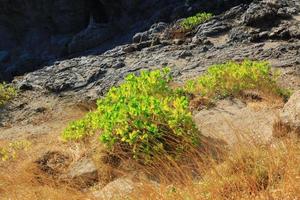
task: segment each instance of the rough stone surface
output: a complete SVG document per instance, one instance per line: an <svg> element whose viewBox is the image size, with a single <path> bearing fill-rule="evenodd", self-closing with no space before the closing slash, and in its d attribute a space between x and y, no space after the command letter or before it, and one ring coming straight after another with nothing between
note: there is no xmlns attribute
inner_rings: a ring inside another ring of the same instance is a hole
<svg viewBox="0 0 300 200"><path fill-rule="evenodd" d="M297 129L300 130L300 91L296 91L290 98L288 102L285 105L280 115L280 121L285 124L293 128L293 129Z"/></svg>
<svg viewBox="0 0 300 200"><path fill-rule="evenodd" d="M156 0L133 1L133 0L62 0L32 0L29 2L22 0L2 0L0 3L0 52L7 51L9 56L2 60L0 54L0 79L11 80L15 76L36 70L46 65L51 65L56 61L80 55L99 54L118 45L130 42L132 38L137 32L146 31L145 34L137 34L134 38L135 42L145 41L152 38L167 27L165 23L156 23L161 21L170 22L176 19L190 15L202 10L209 10L216 13L222 12L226 9L244 2L249 2L252 0L237 0L233 1L217 0L212 0L208 2L206 0L192 1L189 3L185 0L166 0L162 1Z"/></svg>
<svg viewBox="0 0 300 200"><path fill-rule="evenodd" d="M97 182L98 182L98 173L97 168L92 160L88 158L83 158L83 159L76 162L70 168L68 174L67 172L67 177L71 179L73 183L74 183L81 186L82 187L87 187L91 186Z"/></svg>
<svg viewBox="0 0 300 200"><path fill-rule="evenodd" d="M298 66L300 62L299 56L300 48L300 19L296 13L300 10L299 4L291 0L287 1L277 0L270 4L267 0L257 3L253 3L249 5L243 4L233 8L223 14L217 16L212 20L199 26L195 34L182 40L182 44L178 45L167 40L163 41L158 41L154 43L150 40L145 42L143 38L133 40L139 43L119 46L99 55L92 55L79 57L67 60L59 61L27 75L18 83L19 87L26 86L26 88L42 88L63 95L74 93L80 94L81 97L85 98L94 99L102 95L113 85L119 84L128 73L137 72L143 69L150 69L159 68L166 65L170 66L177 80L183 81L202 72L208 66L212 64L224 62L228 60L242 60L246 58L250 59L269 60L274 67L281 67ZM265 6L271 6L278 13L281 7L284 10L293 10L293 12L287 11L291 17L280 14L276 15L276 23L269 24L268 15L252 11L261 8L261 12L265 12ZM150 39L150 34L162 35L167 25L164 23L156 23L146 32ZM253 13L251 20L256 26L249 25L246 19L249 13ZM26 57L27 60L32 58Z"/></svg>
<svg viewBox="0 0 300 200"><path fill-rule="evenodd" d="M94 191L94 196L98 199L104 199L108 200L119 199L123 199L129 196L134 190L136 186L136 185L131 179L127 178L120 178L111 182L105 186L102 190L95 192Z"/></svg>
<svg viewBox="0 0 300 200"><path fill-rule="evenodd" d="M200 111L196 113L194 119L202 134L211 137L221 139L225 141L230 145L234 145L238 142L242 142L251 141L264 143L269 141L272 137L273 126L272 126L279 112L279 109L271 109L267 107L266 108L256 109L244 103L239 100L223 100L217 103L216 107L209 109L205 109Z"/></svg>

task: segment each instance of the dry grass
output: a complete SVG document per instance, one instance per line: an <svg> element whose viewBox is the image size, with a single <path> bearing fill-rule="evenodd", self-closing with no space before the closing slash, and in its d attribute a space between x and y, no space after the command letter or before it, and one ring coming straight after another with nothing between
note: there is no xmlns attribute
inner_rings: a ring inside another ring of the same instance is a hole
<svg viewBox="0 0 300 200"><path fill-rule="evenodd" d="M299 138L285 137L266 145L244 143L240 143L232 148L227 154L220 154L223 144L207 139L205 146L209 146L213 147L209 149L202 149L202 153L194 152L186 156L185 162L179 162L163 159L157 162L158 164L144 170L145 178L139 176L139 181L143 182L142 187L138 187L134 193L131 199L188 199L192 200L205 199L292 199L300 199L300 142ZM89 194L82 192L48 177L37 169L33 162L40 153L33 153L37 152L46 145L54 150L63 151L70 154L77 155L70 147L57 142L55 138L45 138L33 144L32 149L26 153L21 153L19 159L0 164L0 191L1 199L26 199L34 200L43 199L59 200L62 199L93 199Z"/></svg>
<svg viewBox="0 0 300 200"><path fill-rule="evenodd" d="M32 171L28 170L29 171L24 171L6 170L6 174L2 173L0 174L1 184L0 195L1 193L1 199L6 200L12 200L10 199L17 200L30 200L36 200L47 199L51 200L80 199L87 199L87 196L71 188L64 185L59 186L59 187L54 184L52 180L47 181L42 184L37 181L36 177L33 176ZM42 179L46 181L46 176Z"/></svg>
<svg viewBox="0 0 300 200"><path fill-rule="evenodd" d="M121 165L111 165L111 160L106 161L112 166L106 166L99 164L99 169L104 177L100 177L106 183L114 178L136 171L135 179L144 184L137 186L130 199L185 200L251 199L294 200L300 199L300 138L285 134L286 130L279 124L274 124L274 131L280 138L263 145L258 142L241 142L228 150L223 142L210 138L203 138L202 148L188 153L180 163L167 157L156 160L156 164L146 167L132 160L128 160ZM58 141L58 133L54 133L31 140L31 147L26 151L18 152L17 158L4 162L0 162L0 200L39 200L43 199L56 200L75 199L94 200L90 191L80 191L66 183L61 182L52 177L48 176L38 169L34 162L40 155L49 150L54 151L59 151L71 156L71 160L76 160L83 156L93 154L97 163L102 163L97 158L97 153L94 140L84 144L66 144ZM250 101L252 107L268 106L273 105L275 109L283 103L278 99L262 96L263 101ZM264 105L264 99L273 99Z"/></svg>
<svg viewBox="0 0 300 200"><path fill-rule="evenodd" d="M70 187L66 184L59 184L59 182L51 177L48 176L40 171L35 163L36 159L45 152L50 149L54 151L59 151L64 152L67 154L72 154L71 149L67 146L57 141L57 137L49 136L45 136L47 137L42 137L37 140L32 140L32 144L26 151L20 150L17 157L4 162L0 162L0 199L9 200L21 200L25 199L39 200L44 199L55 200L59 200L72 199L86 199L86 195Z"/></svg>
<svg viewBox="0 0 300 200"><path fill-rule="evenodd" d="M211 160L210 164L205 165L210 167L202 169L198 173L203 175L198 180L191 177L183 183L176 178L183 176L187 176L189 173L182 169L176 170L179 175L172 177L167 177L161 176L161 180L169 180L173 178L173 184L162 181L159 187L149 184L144 184L142 188L133 195L135 199L211 199L276 199L300 199L300 142L298 138L286 138L269 145L239 144L231 150L229 154L222 163L216 163Z"/></svg>

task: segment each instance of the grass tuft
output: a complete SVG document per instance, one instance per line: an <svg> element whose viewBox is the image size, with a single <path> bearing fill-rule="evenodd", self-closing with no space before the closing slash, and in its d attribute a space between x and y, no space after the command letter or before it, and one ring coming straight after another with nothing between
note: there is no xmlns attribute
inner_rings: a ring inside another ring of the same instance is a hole
<svg viewBox="0 0 300 200"><path fill-rule="evenodd" d="M198 168L198 173L203 175L198 180L193 177L185 180L183 184L178 179L186 175L184 170L173 168L176 172L176 176L170 177L160 176L161 183L159 187L147 182L133 194L133 199L147 199L150 195L152 199L163 199L167 200L180 199L214 200L233 199L298 199L300 192L300 168L299 170L300 156L299 139L295 138L291 139L286 138L276 143L271 145L240 144L235 148L233 148L220 164L213 161L210 164L206 163L207 169L204 171ZM172 179L173 183L167 183L163 181L166 179ZM200 162L198 166L204 166Z"/></svg>
<svg viewBox="0 0 300 200"><path fill-rule="evenodd" d="M195 15L184 19L180 24L181 27L186 31L188 31L205 22L209 20L213 17L213 14L204 12L202 13L198 13Z"/></svg>
<svg viewBox="0 0 300 200"><path fill-rule="evenodd" d="M0 146L0 159L3 161L13 160L17 158L19 152L20 153L22 151L27 151L31 144L29 141L25 140L20 140L22 141L18 141L10 142L9 144L2 146Z"/></svg>
<svg viewBox="0 0 300 200"><path fill-rule="evenodd" d="M6 103L11 99L16 96L16 90L15 88L4 83L3 83L1 84L0 85L0 107L4 106L5 104Z"/></svg>
<svg viewBox="0 0 300 200"><path fill-rule="evenodd" d="M257 90L271 94L282 96L285 100L288 99L291 94L292 93L288 90L281 88L277 83L279 75L279 72L273 72L268 62L258 61L252 61L246 60L241 63L235 62L229 62L222 64L214 65L208 68L207 72L203 75L193 80L188 81L185 86L186 91L195 95L196 96L206 97L212 99L220 99L231 96L236 97L240 96L242 91L249 90Z"/></svg>

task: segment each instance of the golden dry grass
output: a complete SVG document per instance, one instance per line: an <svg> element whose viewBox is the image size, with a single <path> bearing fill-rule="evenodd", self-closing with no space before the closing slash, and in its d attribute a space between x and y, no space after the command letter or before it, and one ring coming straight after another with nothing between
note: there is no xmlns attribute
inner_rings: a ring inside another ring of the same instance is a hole
<svg viewBox="0 0 300 200"><path fill-rule="evenodd" d="M143 173L147 174L147 179L139 179L144 181L142 187L138 187L132 196L132 199L188 199L192 200L205 199L280 199L300 199L300 139L292 136L276 140L269 144L261 145L257 144L241 143L233 147L227 154L223 154L217 159L215 154L213 160L210 154L206 154L192 153L188 155L185 163L178 163L172 160L167 161L163 159L151 168L145 169ZM28 199L32 200L45 199L57 200L64 199L93 199L89 192L85 193L77 190L67 185L56 181L40 172L33 163L34 159L38 156L38 149L43 148L46 144L54 150L64 151L67 153L74 154L73 150L68 146L61 143L57 144L56 138L45 138L33 144L32 149L27 152L20 154L17 160L1 163L0 182L0 191L1 199ZM150 176L152 172L152 181L146 181ZM159 184L153 184L153 180L159 182ZM213 152L205 149L206 152Z"/></svg>
<svg viewBox="0 0 300 200"><path fill-rule="evenodd" d="M227 156L224 161L220 163L216 163L211 160L208 168L203 169L198 173L203 175L197 180L194 178L186 178L184 184L176 178L190 174L182 169L176 170L179 175L172 177L165 177L161 176L161 180L169 180L173 178L173 183L165 182L158 187L148 183L141 188L133 195L135 199L192 199L213 199L279 199L300 199L300 142L298 138L286 138L268 145L240 144L233 148Z"/></svg>
<svg viewBox="0 0 300 200"><path fill-rule="evenodd" d="M66 184L61 184L51 177L44 174L39 170L34 162L44 152L50 149L54 151L59 151L64 152L69 155L71 150L65 145L60 142L58 142L56 137L46 136L48 137L43 137L37 140L32 140L32 145L26 150L21 150L17 152L17 157L4 162L0 162L0 199L7 200L19 200L27 199L38 200L45 199L54 200L77 199L83 199L87 197L84 195L80 192L70 187Z"/></svg>

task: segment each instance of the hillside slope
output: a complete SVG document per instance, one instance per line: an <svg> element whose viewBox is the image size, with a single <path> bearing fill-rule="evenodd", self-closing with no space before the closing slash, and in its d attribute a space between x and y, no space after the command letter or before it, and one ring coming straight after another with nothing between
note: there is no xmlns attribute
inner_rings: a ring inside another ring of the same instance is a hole
<svg viewBox="0 0 300 200"><path fill-rule="evenodd" d="M36 58L47 53L46 59L38 62L29 62L28 68L18 61L21 50L9 59L4 60L0 70L3 76L22 75L13 79L12 83L18 90L17 96L0 109L0 155L9 154L8 160L0 161L0 195L7 199L115 199L114 193L125 193L134 191L133 199L185 199L187 193L191 199L252 199L298 199L299 174L299 138L287 137L282 139L274 138L274 130L284 133L292 128L283 126L278 120L285 104L283 100L277 96L251 91L241 99L227 98L217 101L213 108L192 107L194 121L207 139L207 143L227 151L228 156L212 162L210 159L198 165L206 172L204 177L185 177L185 170L194 170L183 168L178 177L172 173L165 175L174 179L174 187L167 180L159 180L154 176L143 182L145 178L143 173L131 166L131 160L121 163L115 157L102 158L102 146L93 140L76 143L67 143L61 140L60 135L70 121L82 118L87 112L95 109L97 99L105 95L109 89L122 83L127 75L131 73L137 74L142 70L162 69L167 66L171 69L175 87L204 73L209 66L229 61L258 60L268 61L273 68L281 71L278 85L295 91L300 89L300 3L296 0L285 0L235 1L225 4L216 0L206 4L205 1L192 1L188 4L184 1L146 1L144 5L137 4L141 12L147 8L148 13L139 13L131 14L132 1L122 1L114 3L110 1L99 1L108 16L94 16L102 26L85 28L90 6L73 3L74 9L68 8L65 16L45 12L54 19L65 20L71 25L60 27L63 33L55 32L69 38L68 48L75 47L76 51L62 56L60 51L54 53L49 51L49 32L45 44L35 48L39 41L33 41L34 45L24 44L35 51L30 56ZM189 31L183 32L179 30L180 18L188 16L204 10L216 13L211 19ZM98 37L98 28L103 29L103 23L110 24L124 17L116 27L129 23L132 29L121 32L122 37L118 34L111 33L112 38L104 41ZM18 10L14 19L22 25L23 21L17 13L34 10L39 3L25 4L20 8L3 1L0 5L5 5L7 10L14 9ZM264 173L269 173L268 180L272 185L263 189L255 183L266 179ZM5 39L4 49L25 47ZM1 31L1 21L7 21L8 14L0 15L0 35L10 35L10 31ZM288 105L297 111L297 94ZM35 20L38 33L45 24L42 17L41 22ZM63 9L67 1L58 1L58 7ZM36 9L26 21L35 19ZM247 165L255 167L255 173L249 172ZM208 181L195 186L194 181ZM149 30L140 33L154 21ZM207 190L215 192L215 196L208 195ZM286 156L293 156L285 164ZM93 39L88 44L86 37ZM122 17L114 18L118 12ZM35 36L29 31L29 38ZM239 175L232 177L232 171ZM177 184L181 179L187 182ZM79 17L70 19L73 14ZM67 27L75 30L62 30ZM256 172L260 175L256 181ZM157 6L164 8L158 11Z"/></svg>

